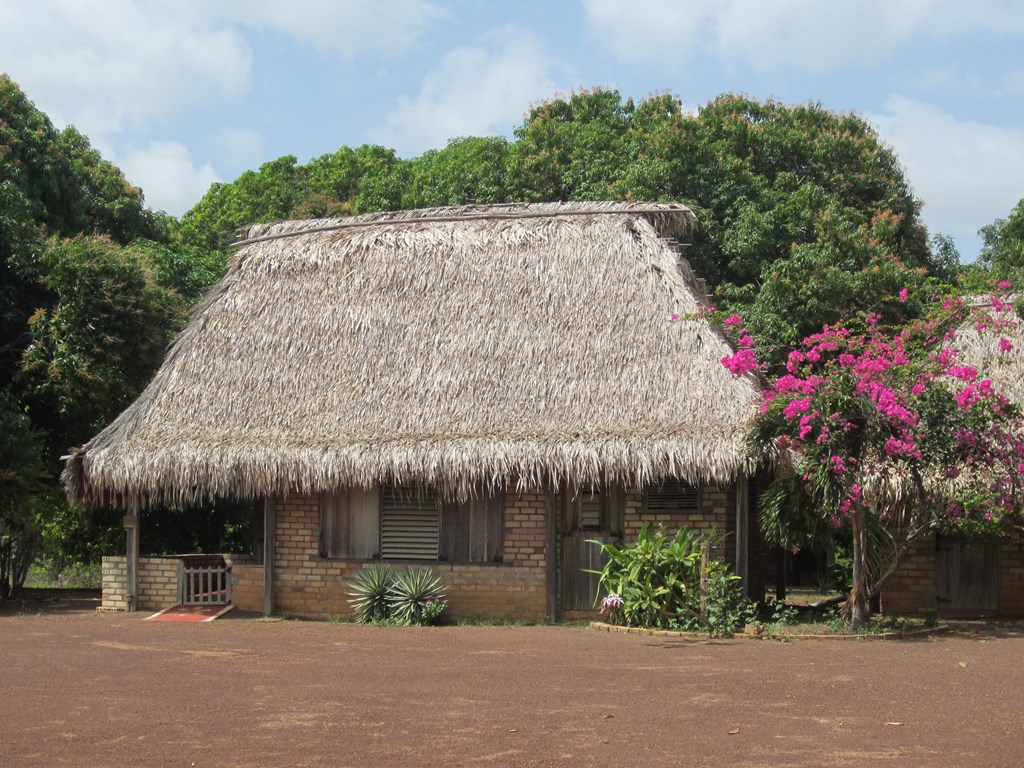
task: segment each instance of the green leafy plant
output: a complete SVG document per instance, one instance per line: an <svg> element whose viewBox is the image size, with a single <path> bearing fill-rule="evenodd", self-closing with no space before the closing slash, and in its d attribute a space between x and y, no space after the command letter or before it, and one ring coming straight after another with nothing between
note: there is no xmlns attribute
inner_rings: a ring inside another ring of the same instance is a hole
<svg viewBox="0 0 1024 768"><path fill-rule="evenodd" d="M396 575L387 595L388 608L390 615L408 624L421 625L428 623L427 619L436 620L444 610L446 594L444 586L438 578L434 577L430 569L414 567Z"/></svg>
<svg viewBox="0 0 1024 768"><path fill-rule="evenodd" d="M389 618L391 611L389 596L396 581L396 573L392 567L384 563L373 563L360 570L356 575L349 592L351 605L359 623L368 624Z"/></svg>
<svg viewBox="0 0 1024 768"><path fill-rule="evenodd" d="M447 606L447 600L443 598L428 600L423 606L421 617L423 625L430 625L438 623Z"/></svg>
<svg viewBox="0 0 1024 768"><path fill-rule="evenodd" d="M715 635L729 634L742 625L744 602L738 577L729 573L726 565L710 557L709 552L721 541L721 537L683 528L673 537L662 529L652 530L646 523L640 530L635 545L625 546L590 540L606 554L607 563L601 571L590 571L599 575L602 591L610 596L601 602L602 613L614 621L633 626L702 631Z"/></svg>

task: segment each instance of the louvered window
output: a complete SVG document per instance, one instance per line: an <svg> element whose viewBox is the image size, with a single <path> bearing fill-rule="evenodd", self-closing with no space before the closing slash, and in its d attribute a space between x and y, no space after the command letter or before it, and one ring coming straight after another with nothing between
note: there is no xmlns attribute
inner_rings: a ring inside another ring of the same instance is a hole
<svg viewBox="0 0 1024 768"><path fill-rule="evenodd" d="M387 486L368 489L346 489L334 494L320 494L320 556L325 558L354 559L436 560L454 562L501 562L503 553L504 525L504 494L500 492L483 492L465 501L442 501L434 489L412 486Z"/></svg>
<svg viewBox="0 0 1024 768"><path fill-rule="evenodd" d="M613 534L622 532L624 508L624 495L620 485L612 483L598 485L567 486L564 504L564 532L568 534L578 531L594 533L600 531Z"/></svg>
<svg viewBox="0 0 1024 768"><path fill-rule="evenodd" d="M697 513L699 506L699 493L697 488L681 480L675 479L667 479L661 483L648 486L645 490L645 496L646 510L649 515L664 515L681 516Z"/></svg>
<svg viewBox="0 0 1024 768"><path fill-rule="evenodd" d="M382 559L438 560L441 516L441 504L434 489L414 486L389 486L382 489L381 526L381 542L380 553Z"/></svg>
<svg viewBox="0 0 1024 768"><path fill-rule="evenodd" d="M579 528L584 529L598 529L603 527L604 517L604 494L591 488L580 488L578 502Z"/></svg>

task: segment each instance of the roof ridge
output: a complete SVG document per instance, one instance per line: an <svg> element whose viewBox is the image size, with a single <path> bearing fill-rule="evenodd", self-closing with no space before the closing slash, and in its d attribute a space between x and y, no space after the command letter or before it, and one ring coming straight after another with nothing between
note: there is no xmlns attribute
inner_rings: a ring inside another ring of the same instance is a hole
<svg viewBox="0 0 1024 768"><path fill-rule="evenodd" d="M241 247L256 243L338 230L383 225L421 224L481 220L511 220L535 218L555 218L572 216L678 214L693 216L692 209L680 202L657 202L601 201L590 203L510 203L487 205L473 205L427 208L377 212L350 217L330 219L287 220L253 225L243 230L238 241L232 242L231 247ZM325 222L319 226L314 222ZM307 223L313 226L302 227Z"/></svg>

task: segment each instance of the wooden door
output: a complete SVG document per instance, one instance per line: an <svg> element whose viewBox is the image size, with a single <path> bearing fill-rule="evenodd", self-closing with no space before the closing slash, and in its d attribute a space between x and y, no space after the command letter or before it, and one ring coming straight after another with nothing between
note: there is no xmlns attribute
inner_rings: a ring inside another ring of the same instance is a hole
<svg viewBox="0 0 1024 768"><path fill-rule="evenodd" d="M588 540L612 541L611 536L577 532L564 537L562 544L563 565L562 574L562 606L564 611L591 611L595 609L595 602L599 588L599 575L586 572L590 570L601 570L606 562L606 558L601 548Z"/></svg>
<svg viewBox="0 0 1024 768"><path fill-rule="evenodd" d="M588 488L570 489L562 494L561 585L561 611L594 611L599 589L599 575L587 571L602 569L606 560L603 550L593 540L609 543L621 537L624 496L622 489L615 486L607 486L601 489Z"/></svg>
<svg viewBox="0 0 1024 768"><path fill-rule="evenodd" d="M937 607L939 615L947 617L995 616L999 608L1000 570L1000 546L998 540L972 539L940 535L937 539Z"/></svg>

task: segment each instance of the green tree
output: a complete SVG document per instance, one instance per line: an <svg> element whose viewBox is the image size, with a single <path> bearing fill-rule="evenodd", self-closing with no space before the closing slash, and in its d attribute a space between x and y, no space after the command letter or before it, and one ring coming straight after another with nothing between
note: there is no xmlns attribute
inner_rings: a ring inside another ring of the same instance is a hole
<svg viewBox="0 0 1024 768"><path fill-rule="evenodd" d="M1007 277L1024 271L1024 198L1017 203L1007 219L998 219L991 224L984 226L979 232L983 239L983 245L979 260L984 266L989 268L999 277Z"/></svg>
<svg viewBox="0 0 1024 768"><path fill-rule="evenodd" d="M403 200L403 206L410 208L446 206L465 204L489 204L509 201L506 169L510 149L508 141L501 137L464 137L451 140L444 149L427 151L412 163L412 186Z"/></svg>
<svg viewBox="0 0 1024 768"><path fill-rule="evenodd" d="M0 390L0 432L4 436L0 443L0 599L10 598L22 586L35 553L38 537L33 502L43 487L42 435L32 428L30 420L9 392Z"/></svg>
<svg viewBox="0 0 1024 768"><path fill-rule="evenodd" d="M509 186L515 198L528 201L594 200L614 199L620 196L615 184L622 178L629 159L624 150L634 108L632 99L623 103L617 91L597 89L573 94L568 100L556 99L533 108L522 125L515 129L516 140L509 155Z"/></svg>
<svg viewBox="0 0 1024 768"><path fill-rule="evenodd" d="M58 298L52 306L39 309L30 320L31 344L23 355L22 370L37 423L47 428L57 452L84 441L115 416L142 390L159 364L166 347L185 320L186 304L179 294L160 283L158 266L145 244L120 247L107 237L91 236L51 244L44 255L46 287Z"/></svg>
<svg viewBox="0 0 1024 768"><path fill-rule="evenodd" d="M716 302L744 313L761 343L777 349L793 344L816 327L839 320L856 310L874 307L899 318L915 308L895 301L901 287L920 285L926 276L948 279L956 269L955 251L940 239L933 255L912 194L897 159L865 121L856 115L834 113L815 103L792 107L730 95L720 96L693 115L684 112L677 98L658 93L637 105L613 91L598 89L536 106L516 130L517 140L509 152L509 186L514 198L532 200L639 199L687 201L698 212L698 225L686 252L696 271L717 291Z"/></svg>

